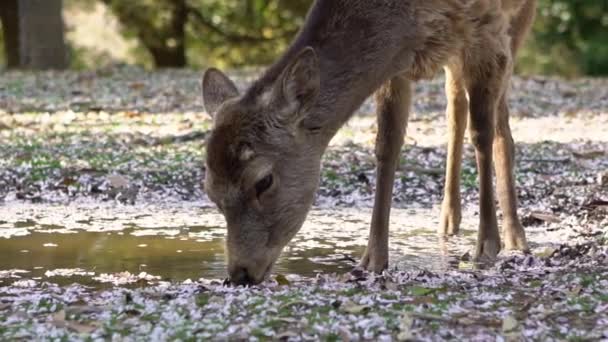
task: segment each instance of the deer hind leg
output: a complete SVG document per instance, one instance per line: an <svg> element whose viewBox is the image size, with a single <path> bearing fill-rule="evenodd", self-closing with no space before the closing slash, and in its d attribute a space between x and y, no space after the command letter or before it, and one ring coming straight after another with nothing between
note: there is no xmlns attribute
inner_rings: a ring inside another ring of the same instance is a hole
<svg viewBox="0 0 608 342"><path fill-rule="evenodd" d="M375 95L377 106L378 131L376 141L377 174L375 198L367 249L362 258L360 266L370 271L379 273L388 267L388 245L389 219L392 200L392 193L396 169L398 165L400 152L403 143L411 100L411 90L410 81L403 76L396 76L391 79L378 90Z"/></svg>
<svg viewBox="0 0 608 342"><path fill-rule="evenodd" d="M471 140L476 150L476 157L479 182L480 219L475 259L484 262L494 260L500 249L500 239L497 222L492 177L493 151L497 107L504 90L507 71L511 64L511 53L505 49L488 54L482 60L475 63L471 63L472 69L467 71L467 87L470 103L470 134Z"/></svg>
<svg viewBox="0 0 608 342"><path fill-rule="evenodd" d="M503 214L502 231L506 250L517 250L528 251L528 246L524 231L517 214L517 199L515 181L513 173L514 165L514 144L509 123L509 114L507 90L505 90L498 105L496 133L493 147L495 162L495 170L497 178L497 188L499 203ZM511 38L511 55L515 57L533 21L536 5L536 0L528 0L522 9L512 20L509 34ZM513 70L509 70L509 77Z"/></svg>
<svg viewBox="0 0 608 342"><path fill-rule="evenodd" d="M462 73L462 67L453 65L455 66L446 67L446 78L445 89L448 103L446 112L448 127L448 148L444 194L441 210L440 223L438 230L439 235L453 235L458 234L461 217L460 180L462 155L464 135L467 124L467 115L469 110L469 106L464 79Z"/></svg>
<svg viewBox="0 0 608 342"><path fill-rule="evenodd" d="M505 246L505 250L518 250L527 251L528 247L523 227L520 222L517 213L517 197L513 172L514 166L514 145L509 124L509 113L506 98L506 93L501 98L500 102L498 106L496 131L493 144L493 152L495 160L494 164L497 180L497 190L499 203L503 214L502 227Z"/></svg>

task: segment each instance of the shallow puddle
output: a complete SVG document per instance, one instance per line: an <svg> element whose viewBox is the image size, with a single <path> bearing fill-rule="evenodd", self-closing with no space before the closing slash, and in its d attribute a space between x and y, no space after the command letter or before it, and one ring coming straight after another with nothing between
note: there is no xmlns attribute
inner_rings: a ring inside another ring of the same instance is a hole
<svg viewBox="0 0 608 342"><path fill-rule="evenodd" d="M126 272L136 275L143 273L168 280L178 280L225 277L224 238L223 218L213 208L203 208L195 203L183 203L164 206L124 206L94 203L82 203L67 205L41 205L17 203L8 203L0 207L0 284L6 284L22 277L49 280L60 283L78 282L95 283L101 279L103 274ZM318 273L344 272L351 269L362 253L367 241L371 209L316 209L311 212L303 228L285 250L274 270L275 273L314 276ZM391 265L400 268L421 268L436 271L463 266L459 258L474 247L475 230L465 229L462 235L447 242L438 238L435 232L437 212L429 209L393 209L391 217ZM475 227L475 217L470 215L463 223L463 227Z"/></svg>

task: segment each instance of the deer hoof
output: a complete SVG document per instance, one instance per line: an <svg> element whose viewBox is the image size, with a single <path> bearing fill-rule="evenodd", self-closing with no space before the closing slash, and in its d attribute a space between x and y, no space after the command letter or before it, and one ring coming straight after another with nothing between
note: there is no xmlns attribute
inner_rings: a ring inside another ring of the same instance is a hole
<svg viewBox="0 0 608 342"><path fill-rule="evenodd" d="M441 236L447 236L454 235L458 234L461 220L461 215L460 210L455 210L454 208L450 208L448 205L444 204L441 211L440 218L440 223L438 229L438 234Z"/></svg>
<svg viewBox="0 0 608 342"><path fill-rule="evenodd" d="M524 230L521 224L508 224L503 228L504 232L504 238L505 250L510 251L518 251L527 252L529 251L529 247L527 243Z"/></svg>
<svg viewBox="0 0 608 342"><path fill-rule="evenodd" d="M359 267L368 271L380 274L386 269L388 268L388 255L382 257L371 254L366 251L361 260Z"/></svg>
<svg viewBox="0 0 608 342"><path fill-rule="evenodd" d="M475 256L474 261L481 264L491 264L495 261L497 256L500 251L500 240L497 238L493 239L487 238L481 241L478 241L477 250Z"/></svg>

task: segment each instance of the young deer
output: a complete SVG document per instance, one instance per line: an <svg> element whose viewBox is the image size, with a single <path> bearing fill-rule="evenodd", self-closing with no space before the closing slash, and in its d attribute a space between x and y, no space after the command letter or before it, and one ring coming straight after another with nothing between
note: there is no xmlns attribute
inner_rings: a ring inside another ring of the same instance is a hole
<svg viewBox="0 0 608 342"><path fill-rule="evenodd" d="M227 255L230 280L236 284L255 284L263 280L285 246L301 227L311 206L318 185L321 158L332 137L369 95L376 91L378 130L376 145L377 177L375 198L368 245L360 265L370 271L381 272L388 266L388 226L394 177L406 128L411 98L411 81L434 76L441 67L445 67L449 137L446 183L439 233L448 235L457 233L460 221L459 179L464 130L469 116L471 140L475 147L479 175L480 218L476 258L493 260L501 248L496 215L492 179L493 157L497 176L499 201L503 214L503 232L506 249L527 250L524 231L517 216L517 204L513 172L513 144L508 121L507 90L513 67L513 58L532 22L536 0L317 0L312 7L305 24L286 53L273 65L242 95L226 76L216 69L208 69L203 76L203 96L206 109L214 118L214 127L207 143L205 190L227 221Z"/></svg>

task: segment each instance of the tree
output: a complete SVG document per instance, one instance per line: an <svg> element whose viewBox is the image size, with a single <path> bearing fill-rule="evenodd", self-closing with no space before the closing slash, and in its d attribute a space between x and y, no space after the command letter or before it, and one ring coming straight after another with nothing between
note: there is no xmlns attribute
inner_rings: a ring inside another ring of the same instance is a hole
<svg viewBox="0 0 608 342"><path fill-rule="evenodd" d="M559 74L568 76L589 75L595 76L608 75L608 44L606 44L606 32L608 32L608 0L597 0L593 1L579 0L539 0L537 16L529 44L521 53L521 65L527 72L547 74Z"/></svg>
<svg viewBox="0 0 608 342"><path fill-rule="evenodd" d="M62 0L2 0L0 6L0 18L4 27L5 47L8 68L47 69L64 69L67 65L67 58L62 15Z"/></svg>
<svg viewBox="0 0 608 342"><path fill-rule="evenodd" d="M152 57L156 67L186 67L185 27L187 19L187 6L185 0L132 1L122 0L102 0L113 12L127 31L135 35Z"/></svg>
<svg viewBox="0 0 608 342"><path fill-rule="evenodd" d="M4 50L6 55L7 67L10 68L15 68L19 66L19 46L18 42L19 32L19 24L17 0L4 0L0 2L0 21L1 19L4 35Z"/></svg>
<svg viewBox="0 0 608 342"><path fill-rule="evenodd" d="M193 64L203 65L214 64L222 67L231 66L261 65L271 63L287 46L302 24L306 13L312 1L308 0L191 0L189 15L191 22L192 55L198 57L198 60L192 60Z"/></svg>
<svg viewBox="0 0 608 342"><path fill-rule="evenodd" d="M260 64L272 61L297 31L311 0L113 0L101 0L114 13L121 23L125 34L136 37L151 56L156 67L182 67L188 64L200 65L222 61L230 65ZM193 57L194 61L187 61L187 55Z"/></svg>

